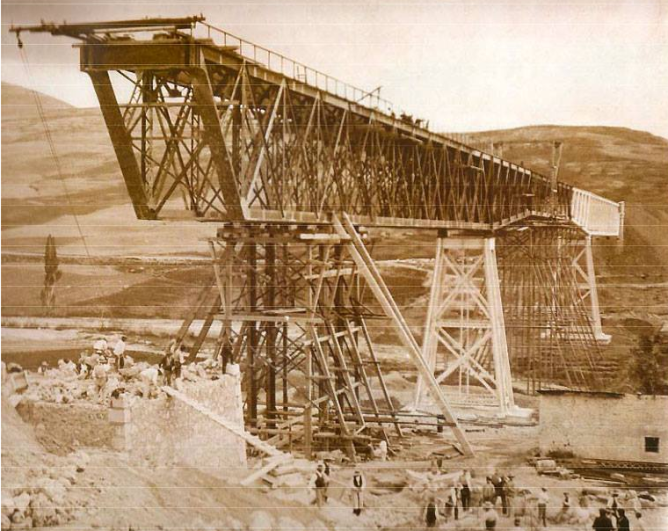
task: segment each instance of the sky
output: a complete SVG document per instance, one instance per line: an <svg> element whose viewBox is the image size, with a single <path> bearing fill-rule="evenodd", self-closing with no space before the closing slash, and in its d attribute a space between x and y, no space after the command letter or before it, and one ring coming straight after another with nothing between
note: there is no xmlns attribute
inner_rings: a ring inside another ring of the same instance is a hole
<svg viewBox="0 0 668 531"><path fill-rule="evenodd" d="M30 73L29 77L8 27L12 24L36 24L41 20L74 22L164 16L204 15L209 23L365 89L382 86L381 95L413 115L429 120L431 130L457 132L497 129L540 124L621 126L650 132L668 138L668 0L614 0L610 1L548 0L415 0L280 1L272 0L200 1L2 0L2 81L29 86L80 107L97 105L89 79L79 71L78 53L69 39L36 34L23 35Z"/></svg>

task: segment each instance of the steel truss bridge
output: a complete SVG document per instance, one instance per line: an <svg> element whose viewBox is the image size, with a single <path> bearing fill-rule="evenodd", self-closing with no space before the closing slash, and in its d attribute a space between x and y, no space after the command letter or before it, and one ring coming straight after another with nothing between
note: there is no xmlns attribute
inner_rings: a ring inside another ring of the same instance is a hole
<svg viewBox="0 0 668 531"><path fill-rule="evenodd" d="M624 206L557 180L557 169L548 177L423 127L421 121L397 112L375 92L369 93L207 24L202 17L12 27L20 39L21 32L44 32L79 39L81 70L91 77L136 217L147 220L191 218L217 224L210 242L213 270L211 287L203 291L178 334L182 342L196 318L205 322L190 350L193 360L211 331L214 320L223 322L215 343L216 355L242 362L248 429L280 447L301 448L308 456L316 448L344 447L351 455L373 440L402 436L402 425L438 421L452 429L463 453L472 452L452 410L453 405L497 408L504 415L515 408L511 375L525 379L530 390L557 384L578 388L596 387L601 343L609 339L601 329L591 247L593 236L620 236ZM421 338L404 318L369 251L370 233L375 227L432 229L435 233L435 261L430 298ZM367 321L387 318L416 366L419 375L413 412L407 413L391 398Z"/></svg>

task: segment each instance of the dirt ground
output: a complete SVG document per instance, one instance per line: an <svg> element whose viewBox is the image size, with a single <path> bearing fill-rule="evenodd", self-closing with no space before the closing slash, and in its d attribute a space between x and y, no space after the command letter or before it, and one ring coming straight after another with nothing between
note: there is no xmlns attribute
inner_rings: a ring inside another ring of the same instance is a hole
<svg viewBox="0 0 668 531"><path fill-rule="evenodd" d="M425 492L423 479L434 473L434 463L430 456L452 440L451 434L440 436L432 431L408 430L397 455L387 462L369 461L360 465L370 485L365 497L365 510L360 517L353 515L350 488L352 472L351 466L337 465L332 466L333 484L327 506L319 508L312 504L313 492L305 485L271 489L260 481L243 488L238 482L249 473L245 470L230 469L221 477L199 469L131 463L125 455L101 448L80 448L67 455L49 454L36 440L34 428L21 420L5 396L2 405L2 484L3 500L17 496L28 487L33 494L49 488L40 477L65 484L65 488L48 507L57 507L47 526L54 529L156 530L161 529L215 530L223 529L254 530L340 530L347 529L394 530L421 529ZM463 426L476 452L473 458L456 457L442 462L438 478L469 469L474 485L481 486L491 472L512 473L518 491L533 495L543 486L550 494L550 529L590 529L592 511L604 504L612 487L624 491L623 485L610 483L609 478L564 480L539 475L526 458L537 453L539 428L535 425L519 426L464 422ZM88 334L70 330L54 331L43 330L39 335L42 341L35 341L35 334L15 334L10 342L13 348L32 344L33 359L38 359L40 344L59 345L79 341L83 347L92 340ZM407 402L412 390L411 378L405 378L405 361L389 346L381 348L383 357L393 357L395 370L388 373L388 384L393 395ZM648 509L643 516L646 529L663 529L668 522L667 499L663 489L648 489L661 503ZM556 521L564 491L577 501L584 488L591 492L589 509L573 512L567 521ZM440 520L439 529L480 530L480 509L475 509L456 520ZM530 510L522 519L522 529L535 529L535 512ZM498 529L514 529L512 519L500 516ZM530 397L520 397L523 407L535 405ZM50 514L46 508L41 514Z"/></svg>

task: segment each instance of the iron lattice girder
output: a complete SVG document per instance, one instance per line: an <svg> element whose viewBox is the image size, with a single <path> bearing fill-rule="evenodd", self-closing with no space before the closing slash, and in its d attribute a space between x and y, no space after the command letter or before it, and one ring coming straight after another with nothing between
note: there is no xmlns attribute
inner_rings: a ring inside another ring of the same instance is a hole
<svg viewBox="0 0 668 531"><path fill-rule="evenodd" d="M100 96L101 72L119 72L118 80L132 83L136 97L125 106L125 131L118 131L118 116L109 111L105 117L130 194L140 219L165 215L164 208L183 198L196 217L220 220L229 219L324 220L328 212L348 212L354 221L377 225L488 229L498 228L530 215L552 216L550 181L528 170L480 152L396 118L307 85L247 60L229 48L182 38L81 44L82 69L90 74L102 103L113 106L115 92ZM567 219L572 191L568 185L558 183L557 214ZM127 153L130 147L140 163L133 165ZM157 130L158 120L167 125Z"/></svg>

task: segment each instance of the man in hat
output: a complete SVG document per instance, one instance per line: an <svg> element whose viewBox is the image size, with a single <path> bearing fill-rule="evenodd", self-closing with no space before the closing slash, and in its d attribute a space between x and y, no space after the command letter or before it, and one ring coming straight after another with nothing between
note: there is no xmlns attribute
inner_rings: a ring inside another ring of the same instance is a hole
<svg viewBox="0 0 668 531"><path fill-rule="evenodd" d="M491 502L485 502L483 505L483 511L481 517L483 528L488 531L496 529L498 519L498 515L493 506Z"/></svg>
<svg viewBox="0 0 668 531"><path fill-rule="evenodd" d="M562 507L557 517L557 521L566 523L570 520L571 503L570 496L568 492L564 492L563 494Z"/></svg>
<svg viewBox="0 0 668 531"><path fill-rule="evenodd" d="M328 476L325 472L325 468L323 463L319 463L317 466L316 471L311 480L312 487L315 491L315 503L318 507L322 507L326 503L327 497L327 489L329 482Z"/></svg>
<svg viewBox="0 0 668 531"><path fill-rule="evenodd" d="M621 507L621 503L619 499L619 494L616 490L612 492L611 498L609 498L606 506L608 515L611 519L616 528L616 523L618 516L618 511Z"/></svg>
<svg viewBox="0 0 668 531"><path fill-rule="evenodd" d="M113 353L115 364L117 369L123 369L125 365L125 359L126 341L127 339L125 335L121 335L119 339L114 346Z"/></svg>
<svg viewBox="0 0 668 531"><path fill-rule="evenodd" d="M601 508L599 512L599 516L595 518L592 527L595 531L615 531L611 520L607 514L607 509Z"/></svg>
<svg viewBox="0 0 668 531"><path fill-rule="evenodd" d="M101 356L102 355L106 355L107 349L108 349L108 345L106 339L101 336L94 342L93 347L93 352Z"/></svg>
<svg viewBox="0 0 668 531"><path fill-rule="evenodd" d="M355 467L352 479L353 510L353 512L356 516L360 515L364 506L363 494L363 490L366 485L366 481L364 476L358 467Z"/></svg>
<svg viewBox="0 0 668 531"><path fill-rule="evenodd" d="M508 516L512 519L514 515L514 500L516 493L514 482L514 474L508 474L505 478L503 485L503 499L504 503L503 510L503 514Z"/></svg>
<svg viewBox="0 0 668 531"><path fill-rule="evenodd" d="M543 527L547 527L546 519L547 507L549 500L549 496L546 488L543 486L537 496L538 519L540 523L541 522Z"/></svg>

